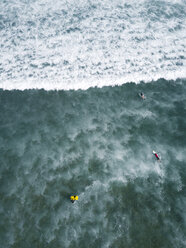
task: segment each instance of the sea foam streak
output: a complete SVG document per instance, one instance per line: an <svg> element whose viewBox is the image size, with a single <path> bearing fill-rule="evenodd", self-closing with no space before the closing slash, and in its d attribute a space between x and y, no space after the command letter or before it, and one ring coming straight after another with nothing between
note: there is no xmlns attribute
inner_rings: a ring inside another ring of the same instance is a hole
<svg viewBox="0 0 186 248"><path fill-rule="evenodd" d="M128 82L138 82L143 81L147 82L161 78L169 79L186 78L186 55L186 5L184 1L131 1L130 4L119 1L113 2L108 0L102 1L74 1L68 4L64 1L57 0L55 6L49 1L30 1L26 5L20 0L11 2L5 1L0 3L0 29L1 51L0 74L0 88L7 89L18 89L43 88L47 90L56 89L85 89L96 86L101 87L105 85L119 85Z"/></svg>

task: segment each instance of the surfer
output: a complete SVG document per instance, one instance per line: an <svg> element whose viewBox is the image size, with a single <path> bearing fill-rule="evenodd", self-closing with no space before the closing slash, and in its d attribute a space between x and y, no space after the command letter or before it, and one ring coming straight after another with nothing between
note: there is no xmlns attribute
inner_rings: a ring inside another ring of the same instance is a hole
<svg viewBox="0 0 186 248"><path fill-rule="evenodd" d="M145 98L145 96L142 91L140 94L139 92L139 96L144 100Z"/></svg>
<svg viewBox="0 0 186 248"><path fill-rule="evenodd" d="M158 160L160 161L160 157L158 155L154 150L153 153L157 159Z"/></svg>
<svg viewBox="0 0 186 248"><path fill-rule="evenodd" d="M73 195L75 196L70 196L70 199L73 204L75 200L76 202L78 200L78 196L77 196Z"/></svg>

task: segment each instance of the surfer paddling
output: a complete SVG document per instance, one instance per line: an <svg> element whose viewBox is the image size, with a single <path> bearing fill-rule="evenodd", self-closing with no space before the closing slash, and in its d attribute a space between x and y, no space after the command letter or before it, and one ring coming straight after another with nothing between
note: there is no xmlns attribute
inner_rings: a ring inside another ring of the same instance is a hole
<svg viewBox="0 0 186 248"><path fill-rule="evenodd" d="M71 198L70 199L72 203L73 203L78 200L78 196L74 195L69 197Z"/></svg>
<svg viewBox="0 0 186 248"><path fill-rule="evenodd" d="M139 92L139 96L144 100L145 98L145 96L142 91L140 94Z"/></svg>
<svg viewBox="0 0 186 248"><path fill-rule="evenodd" d="M160 158L158 154L154 151L153 152L153 153L157 159L159 162L160 160Z"/></svg>

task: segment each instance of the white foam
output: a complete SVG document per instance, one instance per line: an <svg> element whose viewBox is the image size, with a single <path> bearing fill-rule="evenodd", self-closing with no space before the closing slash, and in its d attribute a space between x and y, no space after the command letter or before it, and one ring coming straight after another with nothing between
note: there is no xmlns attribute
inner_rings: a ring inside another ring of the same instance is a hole
<svg viewBox="0 0 186 248"><path fill-rule="evenodd" d="M154 81L160 78L171 79L186 78L186 35L186 18L183 13L186 8L185 2L179 1L163 1L157 6L151 1L132 1L126 4L119 0L114 3L109 0L95 2L93 7L91 2L86 1L72 2L67 4L62 1L57 0L55 5L47 0L25 4L18 0L13 3L0 3L0 9L5 10L1 13L3 28L0 33L1 47L0 76L0 88L11 90L16 89L38 89L55 90L86 89L90 87L102 87L106 85L120 85L127 82Z"/></svg>
<svg viewBox="0 0 186 248"><path fill-rule="evenodd" d="M8 80L1 82L0 83L0 88L4 89L5 90L11 90L18 89L16 90L35 89L56 90L77 90L79 89L86 90L91 87L96 87L100 88L104 86L110 86L121 85L127 83L133 82L135 83L139 83L142 81L146 83L148 82L155 81L161 78L168 80L184 79L186 78L185 73L186 69L184 70L180 70L176 72L171 72L160 75L156 74L148 75L139 75L136 73L132 75L128 75L125 77L119 78L114 79L110 78L90 79L79 81L78 80L73 82L68 81L66 82L59 82L63 80L56 79L50 80L44 79L40 79L39 83L38 84L38 80L28 79L22 80L24 81L14 80Z"/></svg>

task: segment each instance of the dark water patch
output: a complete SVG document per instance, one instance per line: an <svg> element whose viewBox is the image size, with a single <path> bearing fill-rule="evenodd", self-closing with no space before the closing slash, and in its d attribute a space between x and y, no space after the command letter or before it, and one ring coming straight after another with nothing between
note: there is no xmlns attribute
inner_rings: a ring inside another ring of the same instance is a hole
<svg viewBox="0 0 186 248"><path fill-rule="evenodd" d="M0 215L1 219L0 228L0 240L4 247L31 247L35 246L44 247L84 247L88 245L92 247L176 247L184 247L185 237L185 215L184 211L186 177L185 164L186 158L185 154L186 140L185 134L186 98L186 84L185 80L169 81L161 79L156 82L135 84L131 83L120 86L97 88L91 88L85 91L47 91L41 90L7 91L0 90L0 194L1 198ZM78 194L79 200L73 204L68 200L71 194ZM161 162L157 162L151 151L155 150L161 155ZM139 96L138 92L144 92L146 99L142 100Z"/></svg>

